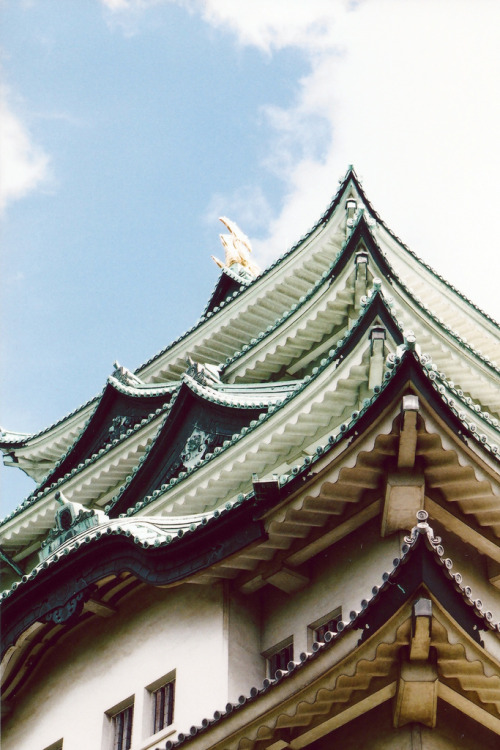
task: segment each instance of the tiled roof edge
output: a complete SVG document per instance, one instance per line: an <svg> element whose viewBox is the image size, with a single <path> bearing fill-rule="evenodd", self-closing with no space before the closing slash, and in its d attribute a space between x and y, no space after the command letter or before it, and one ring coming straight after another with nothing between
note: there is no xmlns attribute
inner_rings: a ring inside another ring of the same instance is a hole
<svg viewBox="0 0 500 750"><path fill-rule="evenodd" d="M484 363L497 374L500 375L500 367L488 357L475 348L465 339L458 334L426 306L420 298L410 289L396 272L385 254L379 245L369 225L365 221L365 225L378 252L389 269L392 276L413 302L443 330L454 338L457 343L471 352L473 356Z"/></svg>
<svg viewBox="0 0 500 750"><path fill-rule="evenodd" d="M37 432L27 434L27 439L21 442L25 443L39 437L66 421L87 407L100 398L102 391L78 407L47 427ZM3 450L4 442L0 439L0 450ZM5 434L16 434L6 431L5 431Z"/></svg>
<svg viewBox="0 0 500 750"><path fill-rule="evenodd" d="M159 490L137 502L135 506L127 511L127 515L132 515L141 510L149 504L155 501L179 483L222 453L266 421L278 410L304 390L310 382L318 377L330 364L341 356L343 350L348 347L350 340L357 332L359 327L370 312L371 304L375 304L378 289L374 287L371 299L364 307L358 318L343 338L339 339L335 347L329 351L328 356L322 359L320 365L314 368L311 375L307 375L297 387L279 401L269 406L267 413L262 413L257 420L253 420L248 427L243 427L241 431L229 440L220 448L215 448L212 453L208 453L200 460L199 465L180 473L178 477L173 478ZM107 512L110 512L132 480L133 474L125 486L123 485L107 507ZM399 322L394 318L395 325L401 329ZM377 385L374 390L374 395L380 391ZM147 450L152 450L152 443ZM370 398L364 400L371 403ZM341 425L342 432L345 425ZM358 415L365 412L361 410Z"/></svg>
<svg viewBox="0 0 500 750"><path fill-rule="evenodd" d="M55 463L52 469L38 484L39 488L46 483L75 448L84 434L95 415L104 395L108 385L121 394L133 397L140 397L151 398L169 394L173 392L178 385L172 384L150 388L144 393L140 393L136 387L132 386L127 386L112 376L109 376L106 385L101 394L95 407L82 427L80 431L66 451ZM156 412L155 412L142 419L140 423L129 430L125 434L129 434L140 426L147 424L150 419ZM98 451L86 459L89 463L101 453ZM32 494L33 495L38 493L41 489L35 489ZM82 468L86 465L84 461L81 464Z"/></svg>
<svg viewBox="0 0 500 750"><path fill-rule="evenodd" d="M378 223L380 223L393 239L422 266L432 273L432 275L444 284L491 323L500 329L500 324L494 318L484 311L467 297L422 259L402 241L400 237L388 226L373 207L365 193L360 179L352 168L351 174L358 190L370 212L374 217Z"/></svg>
<svg viewBox="0 0 500 750"><path fill-rule="evenodd" d="M119 444L123 443L134 432L147 425L163 412L168 409L169 404L165 404L163 408L159 408L128 430L95 453L58 480L41 491L36 489L15 509L7 516L0 521L0 528L13 518L42 499L57 487L83 470L100 458L104 454L109 452ZM48 475L40 484L46 481L51 475ZM87 420L83 429L85 429L89 420Z"/></svg>
<svg viewBox="0 0 500 750"><path fill-rule="evenodd" d="M215 314L227 306L236 298L241 296L257 282L272 271L276 266L280 264L294 252L322 225L326 223L340 199L349 181L354 174L354 168L350 165L343 179L340 180L339 188L321 217L312 228L305 233L295 244L273 262L245 287L229 295L220 305L215 307L213 311L203 316L190 328L178 337L166 347L138 367L134 372L138 374L170 350L198 328Z"/></svg>
<svg viewBox="0 0 500 750"><path fill-rule="evenodd" d="M52 567L62 559L75 553L79 548L92 543L97 543L101 538L114 535L132 538L135 544L145 549L165 547L173 543L178 543L181 539L214 522L223 515L227 514L232 509L238 507L246 500L254 496L253 492L246 495L241 494L234 502L228 502L221 508L199 515L196 520L189 524L189 528L181 528L174 534L164 534L158 530L158 536L152 543L146 539L141 539L139 534L134 534L130 523L133 519L135 525L158 527L151 518L129 519L123 515L115 519L110 519L105 523L95 527L87 529L57 550L52 553L48 558L34 567L29 574L22 575L20 580L12 584L10 588L0 592L0 602L12 596L19 588L24 586L48 569Z"/></svg>
<svg viewBox="0 0 500 750"><path fill-rule="evenodd" d="M455 588L462 596L467 605L471 607L479 619L483 621L486 628L496 633L500 633L500 622L493 622L493 613L484 610L482 600L472 598L472 588L463 584L462 574L452 573L453 563L450 558L444 558L444 549L441 544L441 538L434 536L433 530L427 522L428 516L427 511L417 511L417 522L401 549L401 556L394 559L392 570L382 574L382 584L373 586L370 599L362 599L359 610L351 610L348 621L342 621L337 624L337 632L326 632L324 642L313 642L312 651L300 653L299 661L288 662L287 669L277 670L275 678L266 678L261 687L251 687L248 696L240 696L237 703L228 703L223 711L215 711L212 719L206 718L202 720L201 726L192 726L187 734L180 732L176 740L168 740L165 745L165 750L172 750L188 743L192 739L222 721L236 710L253 701L283 681L289 678L308 663L319 658L321 653L330 649L349 631L359 629L359 622L391 585L396 585L392 582L401 566L409 563L411 555L421 538L442 567L444 575L453 582Z"/></svg>

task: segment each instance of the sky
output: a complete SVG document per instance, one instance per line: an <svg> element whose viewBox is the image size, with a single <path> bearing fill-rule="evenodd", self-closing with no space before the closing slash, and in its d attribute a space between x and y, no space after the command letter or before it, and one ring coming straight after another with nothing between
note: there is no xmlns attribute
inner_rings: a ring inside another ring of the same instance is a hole
<svg viewBox="0 0 500 750"><path fill-rule="evenodd" d="M493 0L80 0L0 0L0 121L1 305L1 424L4 429L30 433L43 429L101 392L115 360L133 370L190 327L201 314L219 274L209 255L221 256L219 215L230 216L252 240L256 260L263 268L292 245L322 216L349 164L353 163L370 201L389 227L416 253L493 317L500 319L496 224L500 166L500 54L497 36L500 25L500 2ZM16 469L0 467L4 516L34 489L34 482Z"/></svg>

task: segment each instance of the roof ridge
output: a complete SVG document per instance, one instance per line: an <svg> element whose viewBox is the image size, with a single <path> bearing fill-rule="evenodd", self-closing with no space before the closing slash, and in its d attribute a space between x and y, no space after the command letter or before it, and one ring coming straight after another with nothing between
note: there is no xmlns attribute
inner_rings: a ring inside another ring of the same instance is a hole
<svg viewBox="0 0 500 750"><path fill-rule="evenodd" d="M254 286L256 282L268 275L272 270L280 264L303 244L321 225L325 223L333 211L345 189L351 176L355 174L352 165L350 165L344 177L339 180L340 184L335 194L320 218L295 244L283 253L260 273L255 279L250 280L246 287L230 295L216 307L213 311L201 316L198 322L160 351L138 367L133 374L137 374L165 354L181 341L198 328L215 314L228 305L228 304Z"/></svg>
<svg viewBox="0 0 500 750"><path fill-rule="evenodd" d="M469 350L474 357L485 364L497 374L500 375L500 367L487 356L482 354L479 350L475 348L464 338L457 333L446 323L433 312L406 284L401 278L392 265L378 243L369 224L365 221L364 224L377 250L390 272L392 276L406 293L419 308L434 320L438 326L453 337L457 343ZM362 222L359 220L358 225Z"/></svg>
<svg viewBox="0 0 500 750"><path fill-rule="evenodd" d="M495 319L483 310L452 284L449 282L430 265L425 261L414 251L405 244L401 239L386 223L380 216L367 197L360 180L352 168L351 174L355 182L358 189L369 209L376 219L396 242L422 266L432 273L436 278L444 284L491 323L500 329L500 323Z"/></svg>
<svg viewBox="0 0 500 750"><path fill-rule="evenodd" d="M362 323L369 315L372 308L378 299L384 299L380 291L376 290L362 310L358 318L349 330L328 353L327 357L323 358L318 366L313 369L311 375L306 375L298 385L275 404L270 404L267 413L262 413L257 420L252 420L248 426L242 428L240 432L231 439L226 441L227 445L217 448L212 452L206 454L200 461L200 465L192 468L171 479L161 490L157 490L151 495L145 497L132 508L127 511L131 516L162 495L211 461L250 432L254 430L261 424L265 422L278 410L304 390L310 382L320 375L330 364L341 357L344 350L348 347L351 340L359 331ZM109 510L121 494L122 487L119 494L114 497L108 506ZM393 317L396 327L401 327L388 308L388 313ZM375 386L374 395L379 393L381 386ZM344 430L346 425L342 424L339 429L339 436ZM362 415L365 409L361 409L356 416ZM371 403L370 399L364 400ZM309 465L310 461L303 466ZM148 450L152 447L151 443Z"/></svg>

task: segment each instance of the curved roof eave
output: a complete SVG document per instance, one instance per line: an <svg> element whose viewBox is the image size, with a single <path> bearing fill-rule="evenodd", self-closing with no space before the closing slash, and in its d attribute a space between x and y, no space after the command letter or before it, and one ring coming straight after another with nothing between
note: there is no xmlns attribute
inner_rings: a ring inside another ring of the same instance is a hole
<svg viewBox="0 0 500 750"><path fill-rule="evenodd" d="M131 506L124 507L124 498L134 494L136 484L141 482L141 477L149 475L152 461L158 460L158 455L163 443L185 411L186 395L190 394L203 404L215 406L226 410L239 412L243 411L262 412L276 399L263 398L263 393L259 394L259 400L255 402L237 400L237 396L221 395L214 389L207 386L201 386L190 376L184 375L179 389L174 398L162 424L155 437L141 459L136 469L123 486L107 507L107 512L127 511Z"/></svg>
<svg viewBox="0 0 500 750"><path fill-rule="evenodd" d="M288 250L245 287L224 302L217 311L225 309L232 300L244 293L248 288L252 288L254 284L267 275L286 258L296 250L322 225L329 219L340 200L354 171L351 165L340 184L336 194L322 216L315 225ZM30 441L43 436L50 432L89 407L101 398L101 392L42 430L35 433L16 433L4 430L4 435L11 435L13 442L20 438ZM163 349L137 368L133 374L138 374L152 363L161 357L196 330L216 313L211 313L203 317L193 326ZM12 444L10 440L5 446L6 451ZM0 437L0 451L4 448Z"/></svg>
<svg viewBox="0 0 500 750"><path fill-rule="evenodd" d="M237 298L239 298L253 288L263 279L269 275L272 271L295 252L306 241L313 235L315 231L327 223L329 219L338 205L350 181L354 174L354 170L351 164L348 169L333 199L321 217L296 243L265 269L253 280L244 288L237 292L227 299L217 308L206 316L202 317L197 323L176 339L170 344L141 365L135 370L135 374L139 374L156 361L172 349L179 343L204 324L216 314L227 308L230 303Z"/></svg>
<svg viewBox="0 0 500 750"><path fill-rule="evenodd" d="M194 531L179 532L175 537L164 534L160 545L134 534L121 519L105 524L102 531L100 526L77 537L59 553L55 552L1 595L3 619L3 650L9 649L26 625L27 618L32 617L34 622L51 610L65 603L58 600L60 596L67 597L67 576L72 577L71 594L78 602L80 590L89 590L96 581L122 570L125 559L127 569L146 583L160 586L163 579L170 581L181 580L193 572L236 552L243 547L265 537L262 523L253 519L253 510L250 504L240 502L233 505L231 514L228 509L219 510L201 520ZM102 548L96 564L95 543ZM222 543L220 537L222 526L225 530ZM158 565L158 556L163 558L163 566ZM151 567L148 563L148 559L157 560ZM145 525L141 518L136 524Z"/></svg>
<svg viewBox="0 0 500 750"><path fill-rule="evenodd" d="M455 433L463 436L468 435L477 446L480 452L486 451L487 455L498 462L498 446L491 442L490 438L460 418L457 408L451 408L437 389L438 385L433 385L436 374L431 363L424 357L425 365L420 364L420 357L409 348L404 353L399 364L390 364L394 369L386 372L386 378L381 387L376 387L374 395L360 411L355 414L350 422L341 426L339 436L345 429L345 437L352 431L358 431L370 425L365 414L373 402L380 404L391 399L390 392L387 387L392 378L397 375L396 381L401 382L401 378L412 379L426 395L436 411ZM331 351L312 375L305 378L300 387L291 392L277 409L283 409L286 403L294 399L306 388L333 362L343 359L356 345L376 316L380 315L385 323L391 326L391 333L397 341L398 335L402 341L402 334L396 322L382 297L379 293L374 293L360 316L345 338L339 341L336 349ZM201 467L196 467L179 479L174 479L161 494L165 494L204 465L218 456L212 454L201 462ZM245 438L252 430L260 428L277 412L272 408L262 419L246 430L245 435L238 435L238 439ZM157 497L145 498L131 513L141 511ZM305 462L304 470L310 469L310 463Z"/></svg>
<svg viewBox="0 0 500 750"><path fill-rule="evenodd" d="M133 537L107 533L100 537L100 545L106 547L106 554L101 554L97 565L91 542L83 540L76 555L60 557L40 567L7 594L3 595L4 641L2 654L6 654L35 621L50 622L50 614L57 608L67 604L67 593L70 586L76 609L67 606L60 610L59 621L64 633L78 621L78 615L95 582L123 567L124 556L128 561L128 568L139 580L152 585L163 585L186 575L205 553L205 563L212 564L234 550L237 536L236 547L249 544L263 538L262 525L252 517L251 508L246 503L221 516L217 524L208 522L196 535L189 535L180 543L158 548L146 543L136 544ZM453 562L445 557L441 542L427 522L427 512L419 511L417 524L406 538L399 557L394 560L392 570L383 573L380 583L373 582L371 598L361 601L359 609L351 612L349 618L339 623L337 633L327 633L324 642L313 644L312 652L301 654L299 661L289 663L286 669L278 671L275 678L265 680L262 687L251 688L247 697L219 712L189 735L180 734L174 742L166 743L169 748L177 747L221 722L231 713L256 700L276 686L293 678L297 671L322 658L351 632L362 633L358 646L372 639L403 607L416 600L424 587L478 647L482 646L480 631L500 632L500 624L466 585L461 574L453 571ZM16 658L14 649L14 660L30 658L25 653ZM221 536L221 523L227 527ZM206 537L200 546L200 533ZM211 552L206 558L206 548Z"/></svg>
<svg viewBox="0 0 500 750"><path fill-rule="evenodd" d="M452 573L453 563L449 558L444 558L444 550L438 537L434 537L432 529L425 520L416 525L402 547L401 556L395 559L391 572L383 572L381 585L373 585L371 598L362 600L359 610L349 612L349 620L340 622L336 633L327 632L324 642L314 642L311 651L302 653L297 661L289 662L286 668L278 670L275 677L265 679L262 685L253 687L235 703L230 703L211 717L204 718L199 726L193 727L186 733L179 733L176 739L167 741L166 750L188 746L192 742L196 747L222 746L223 738L220 734L217 741L210 740L210 732L220 727L237 713L240 717L227 733L234 738L234 730L242 732L247 739L256 738L264 716L270 717L263 722L278 733L267 741L279 743L279 728L287 723L276 724L267 704L260 714L256 706L276 689L280 690L279 705L288 699L296 705L296 712L302 705L307 712L302 722L292 722L292 726L310 727L312 716L310 698L301 697L301 687L317 683L320 673L315 669L313 683L303 681L298 690L293 687L294 680L302 672L327 659L327 655L335 653L335 647L344 641L349 634L362 633L360 641L352 640L347 650L350 655L357 649L363 659L364 643L377 641L377 634L385 629L400 611L404 617L418 616L417 604L429 592L460 631L465 631L489 664L491 660L482 647L479 631L491 630L497 635L500 631L500 622L495 622L491 612L484 610L482 602L473 599L471 589L464 585L461 573ZM372 655L363 670L363 688L366 684L368 675L367 664L376 662ZM432 600L427 601L426 616L435 617ZM291 703L282 708L282 715L290 716ZM345 692L347 688L345 679L342 683L342 702L346 701ZM324 714L324 696L334 690L326 690L318 713ZM488 686L489 670L484 673L484 687ZM283 692L289 680L291 693ZM381 674L375 667L373 676ZM245 712L249 714L248 721L244 717ZM352 676L352 663L348 671ZM408 612L408 604L414 605ZM393 636L390 641L397 643Z"/></svg>
<svg viewBox="0 0 500 750"><path fill-rule="evenodd" d="M336 348L330 351L319 367L315 368L312 375L305 378L282 399L281 403L270 405L267 414L262 414L260 418L252 423L238 435L233 437L226 447L207 456L195 467L178 478L174 478L165 488L137 503L134 509L128 512L136 513L157 499L160 495L164 495L209 462L220 458L220 453L228 449L239 440L244 439L253 431L269 421L277 411L283 409L285 405L295 398L307 388L333 363L339 362L348 356L354 350L375 320L381 318L396 342L403 342L403 337L396 321L390 312L383 298L379 293L375 292L352 327L338 343Z"/></svg>
<svg viewBox="0 0 500 750"><path fill-rule="evenodd" d="M368 199L363 189L360 181L352 167L350 175L357 189L370 213L400 247L417 261L421 267L428 271L440 282L446 286L463 301L467 303L470 307L498 329L500 329L500 324L492 317L480 308L468 298L423 260L400 239L395 233L383 220L374 208Z"/></svg>
<svg viewBox="0 0 500 750"><path fill-rule="evenodd" d="M350 165L333 199L323 214L313 227L292 247L273 263L258 277L244 289L235 295L238 296L253 288L254 284L265 276L300 247L318 228L327 223L338 205L350 181L352 181L357 191L362 198L369 211L400 247L418 261L421 266L430 272L478 313L499 329L499 324L490 316L482 310L436 272L415 253L403 243L401 239L383 221L366 196L359 179L352 165ZM16 433L5 431L6 438L3 442L0 438L0 450L8 451L17 446L21 447L26 442L30 442L45 435L79 414L92 405L101 395L92 398L63 417L40 431L32 434ZM204 317L190 329L175 340L169 345L137 368L134 372L139 373L161 357L189 335L200 327L208 318ZM234 297L234 296L218 309L222 310Z"/></svg>
<svg viewBox="0 0 500 750"><path fill-rule="evenodd" d="M496 377L500 375L500 368L488 358L482 354L460 336L449 326L440 319L416 297L413 293L406 285L396 272L384 254L364 217L361 217L356 227L357 238L355 242L362 238L369 246L369 250L374 256L376 262L383 271L386 277L391 279L401 287L405 293L421 311L425 317L430 317L439 329L447 336L451 336L460 347L468 352L474 359L493 372Z"/></svg>
<svg viewBox="0 0 500 750"><path fill-rule="evenodd" d="M451 336L458 346L465 349L479 363L500 376L500 370L490 359L482 354L460 336L449 326L441 320L413 294L396 272L378 244L371 228L366 220L364 213L361 212L349 235L325 277L321 279L299 303L277 320L273 326L260 334L257 338L237 352L222 365L222 372L240 358L247 355L254 349L266 341L282 326L288 322L312 299L321 292L324 285L330 282L334 274L338 275L344 268L358 246L360 241L364 241L373 255L376 263L385 277L395 282L421 311L424 316L431 319L445 336Z"/></svg>
<svg viewBox="0 0 500 750"><path fill-rule="evenodd" d="M123 384L114 377L110 376L96 406L83 426L80 432L68 449L55 464L52 470L39 484L32 494L33 495L43 490L78 464L71 465L72 458L90 433L96 433L103 418L103 414L109 407L111 400L118 394L132 400L137 399L162 399L166 397L171 397L173 392L178 386L174 384L143 388ZM141 425L147 424L154 413L149 411L141 421ZM93 452L88 458L94 458L97 452ZM162 404L162 408L166 408L168 402Z"/></svg>
<svg viewBox="0 0 500 750"><path fill-rule="evenodd" d="M289 495L294 494L297 486L303 486L303 479L312 473L316 463L323 462L339 443L349 445L354 438L358 439L376 423L377 415L384 411L395 398L394 390L399 394L409 382L413 383L425 397L427 402L440 417L458 441L467 445L469 438L475 445L479 454L486 452L500 466L500 459L497 454L493 454L481 440L481 436L466 430L458 415L442 399L441 393L435 387L434 381L420 364L414 352L407 349L392 371L387 371L389 376L369 401L350 421L343 424L336 437L323 446L319 447L314 455L307 458L301 466L295 468L289 475L281 477L279 481L280 493L280 503ZM189 530L179 532L178 539L185 537L188 532L199 534L208 521L212 524L223 515L227 517L231 510L244 506L252 508L252 519L257 520L268 510L266 503L256 514L256 509L252 501L255 497L254 491L244 496L240 496L235 503L199 516L198 522L190 524ZM123 526L128 527L132 523L142 525L150 523L158 524L162 527L170 525L168 521L145 517L133 517L129 519L115 519L111 521L112 525L104 535L96 534L94 541L112 534L131 536ZM71 546L62 555L54 554L51 559L39 565L28 575L24 576L21 583L23 587L40 572L55 564L72 551ZM133 540L146 550L152 546L156 549L159 544L137 539ZM9 592L4 592L3 597L12 595L19 585L15 584ZM164 546L173 540L167 536L158 546ZM91 537L83 539L86 544L92 541ZM82 545L76 544L73 553Z"/></svg>
<svg viewBox="0 0 500 750"><path fill-rule="evenodd" d="M363 425L367 426L371 423L366 421L366 411L370 410L369 420L373 419L374 409L377 413L383 404L390 400L388 386L396 375L401 386L401 377L408 379L408 362L413 363L410 369L434 404L434 408L443 414L447 423L455 434L470 438L472 444L479 452L498 464L498 445L492 444L488 436L477 430L477 425L473 425L461 419L457 408L448 404L443 394L439 392L441 381L434 382L438 376L429 362L422 366L418 357L413 351L406 351L400 362L388 363L395 369L386 372L386 378L381 387L376 387L372 400L367 398L360 411L353 415L351 421L341 425L338 435L332 442L336 445L340 438L351 438L354 434L358 434ZM333 353L331 352L333 358L324 361L315 374L309 377L294 391L285 398L285 402L292 398L318 376L333 360L344 356L348 350L362 334L369 322L368 312L375 309L376 297L365 309L355 325ZM315 462L321 454L317 453L306 460L302 467L295 467L293 473L283 479L288 482L293 479L293 475L309 471L311 462ZM9 522L11 518L27 508L26 501L1 524ZM273 410L265 417L266 421L272 416ZM32 502L38 502L43 498L35 497ZM259 427L262 422L258 421L255 426ZM326 453L331 445L325 447ZM142 511L144 504L143 502L140 509ZM364 320L365 326L360 325ZM402 376L403 369L407 370ZM213 454L209 460L214 459Z"/></svg>

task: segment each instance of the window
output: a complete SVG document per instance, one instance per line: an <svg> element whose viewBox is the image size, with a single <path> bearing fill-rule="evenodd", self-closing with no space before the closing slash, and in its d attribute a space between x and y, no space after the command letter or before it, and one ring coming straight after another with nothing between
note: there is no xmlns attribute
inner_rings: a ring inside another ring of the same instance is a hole
<svg viewBox="0 0 500 750"><path fill-rule="evenodd" d="M132 704L115 714L111 717L113 732L113 750L130 750L131 744L133 719L134 705Z"/></svg>
<svg viewBox="0 0 500 750"><path fill-rule="evenodd" d="M153 733L156 733L173 723L175 690L175 679L161 686L151 692L153 708Z"/></svg>
<svg viewBox="0 0 500 750"><path fill-rule="evenodd" d="M143 721L143 730L144 736L149 736L155 734L164 730L172 725L174 720L176 677L176 669L164 674L153 682L146 686L145 691L145 695ZM174 731L173 727L170 732Z"/></svg>
<svg viewBox="0 0 500 750"><path fill-rule="evenodd" d="M293 639L289 638L282 642L272 649L264 654L265 657L268 663L268 671L270 678L274 678L277 670L287 670L288 663L293 660Z"/></svg>
<svg viewBox="0 0 500 750"><path fill-rule="evenodd" d="M334 610L310 625L309 628L312 638L311 637L312 642L318 642L323 643L325 640L325 633L330 632L337 633L337 624L341 619L341 607Z"/></svg>

